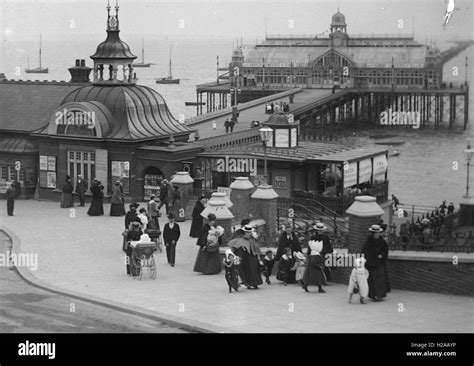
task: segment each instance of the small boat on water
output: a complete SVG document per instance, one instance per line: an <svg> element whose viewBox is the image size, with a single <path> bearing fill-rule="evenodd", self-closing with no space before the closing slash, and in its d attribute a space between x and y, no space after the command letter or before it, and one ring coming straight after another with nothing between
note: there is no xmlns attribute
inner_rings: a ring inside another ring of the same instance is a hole
<svg viewBox="0 0 474 366"><path fill-rule="evenodd" d="M375 135L370 135L368 136L372 139L378 139L393 138L398 136L391 134L373 134Z"/></svg>
<svg viewBox="0 0 474 366"><path fill-rule="evenodd" d="M135 63L134 62L133 67L150 67L151 63L145 63L144 52L144 38L142 41L142 61L137 63Z"/></svg>
<svg viewBox="0 0 474 366"><path fill-rule="evenodd" d="M185 102L185 106L198 106L203 105L203 106L207 104L204 102Z"/></svg>
<svg viewBox="0 0 474 366"><path fill-rule="evenodd" d="M398 155L400 155L400 151L398 150L394 150L390 155L390 157L400 156Z"/></svg>
<svg viewBox="0 0 474 366"><path fill-rule="evenodd" d="M405 144L405 141L382 141L378 142L375 142L376 145L382 145L395 146L399 146Z"/></svg>
<svg viewBox="0 0 474 366"><path fill-rule="evenodd" d="M169 69L169 73L168 77L162 78L157 79L155 80L157 84L180 84L180 79L173 79L172 74L172 59L171 52L172 50L170 46L170 50Z"/></svg>
<svg viewBox="0 0 474 366"><path fill-rule="evenodd" d="M44 74L49 73L49 69L47 68L43 68L42 65L42 38L40 34L39 56L39 66L40 67L31 69L30 67L29 60L29 56L28 59L28 68L25 69L25 73L34 73L39 74L37 73Z"/></svg>

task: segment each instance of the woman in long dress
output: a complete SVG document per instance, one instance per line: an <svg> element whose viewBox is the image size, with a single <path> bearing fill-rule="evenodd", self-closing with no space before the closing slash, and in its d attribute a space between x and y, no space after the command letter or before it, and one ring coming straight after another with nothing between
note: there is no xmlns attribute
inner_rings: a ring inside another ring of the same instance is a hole
<svg viewBox="0 0 474 366"><path fill-rule="evenodd" d="M60 207L63 208L69 208L74 206L73 201L73 188L71 179L69 175L66 176L66 180L64 183L62 188L61 203Z"/></svg>
<svg viewBox="0 0 474 366"><path fill-rule="evenodd" d="M96 179L94 179L93 183L90 189L92 194L92 198L91 205L88 211L88 215L91 216L100 216L104 214L103 205L103 190L104 188L100 182Z"/></svg>
<svg viewBox="0 0 474 366"><path fill-rule="evenodd" d="M112 192L111 203L110 212L110 216L123 216L125 215L125 211L123 197L123 188L120 182L118 181L117 180L114 187Z"/></svg>
<svg viewBox="0 0 474 366"><path fill-rule="evenodd" d="M383 229L378 225L373 225L368 229L371 233L362 248L362 252L366 261L365 266L369 272L368 285L369 283L369 298L375 301L379 301L385 297L388 289L387 287L386 263L388 256L388 246L384 239L380 236Z"/></svg>
<svg viewBox="0 0 474 366"><path fill-rule="evenodd" d="M211 251L208 247L208 243L207 239L209 231L216 226L216 216L213 214L209 214L207 218L208 219L208 223L204 225L200 235L196 244L200 247L197 256L194 267L194 272L205 274L217 274L221 272L221 264L219 252L219 248L214 249ZM222 245L222 237L218 238L219 245Z"/></svg>
<svg viewBox="0 0 474 366"><path fill-rule="evenodd" d="M203 216L202 218L201 213L205 208L205 207L202 201L205 197L201 196L197 201L194 207L192 214L192 222L190 232L190 237L197 238L200 236L203 226Z"/></svg>
<svg viewBox="0 0 474 366"><path fill-rule="evenodd" d="M240 269L243 274L242 280L248 289L253 288L258 289L259 285L264 284L259 269L259 264L261 263L260 256L260 249L257 240L252 236L253 230L252 226L247 225L243 227L243 237L236 238L229 241L228 246L232 248L235 254L241 258Z"/></svg>
<svg viewBox="0 0 474 366"><path fill-rule="evenodd" d="M318 286L318 293L325 293L322 286L327 284L324 272L324 260L321 254L323 247L323 240L309 240L308 245L308 249L307 253L308 257L308 263L302 278L302 288L309 293L308 286Z"/></svg>

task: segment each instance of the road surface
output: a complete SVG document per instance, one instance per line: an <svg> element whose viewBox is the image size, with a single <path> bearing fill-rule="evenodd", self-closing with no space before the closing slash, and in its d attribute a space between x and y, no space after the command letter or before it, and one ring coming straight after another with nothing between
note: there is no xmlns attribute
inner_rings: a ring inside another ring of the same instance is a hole
<svg viewBox="0 0 474 366"><path fill-rule="evenodd" d="M189 333L181 329L167 325L161 322L96 305L43 290L28 284L20 277L16 271L0 265L0 333L100 333L104 332L111 333ZM0 231L0 254L5 256L8 249L9 239L4 232Z"/></svg>

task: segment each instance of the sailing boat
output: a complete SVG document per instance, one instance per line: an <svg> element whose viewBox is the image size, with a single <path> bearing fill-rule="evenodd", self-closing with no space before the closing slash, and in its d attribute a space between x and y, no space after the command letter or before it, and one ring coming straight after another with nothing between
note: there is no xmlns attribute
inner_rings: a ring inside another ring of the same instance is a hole
<svg viewBox="0 0 474 366"><path fill-rule="evenodd" d="M169 76L165 78L162 78L156 79L156 83L159 84L178 84L180 83L180 79L173 79L172 74L172 49L170 45L170 50L169 69Z"/></svg>
<svg viewBox="0 0 474 366"><path fill-rule="evenodd" d="M144 54L144 38L142 41L142 62L134 63L133 66L136 67L150 67L151 63L145 63Z"/></svg>
<svg viewBox="0 0 474 366"><path fill-rule="evenodd" d="M28 68L25 69L25 72L28 73L48 73L49 71L49 69L47 68L43 68L42 65L42 38L40 34L39 58L39 66L38 68L30 69L29 61L29 57L28 60Z"/></svg>

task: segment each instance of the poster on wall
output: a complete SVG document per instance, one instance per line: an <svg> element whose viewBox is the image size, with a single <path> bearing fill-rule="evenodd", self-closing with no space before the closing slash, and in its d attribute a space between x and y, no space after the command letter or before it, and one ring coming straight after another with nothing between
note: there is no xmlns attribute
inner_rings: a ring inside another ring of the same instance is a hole
<svg viewBox="0 0 474 366"><path fill-rule="evenodd" d="M130 183L129 179L130 163L127 161L112 161L111 165L112 177L112 182L120 181L122 184L124 194L130 194Z"/></svg>
<svg viewBox="0 0 474 366"><path fill-rule="evenodd" d="M56 173L54 172L47 172L47 187L50 188L56 188Z"/></svg>
<svg viewBox="0 0 474 366"><path fill-rule="evenodd" d="M276 129L275 132L275 147L288 147L289 145L289 130L285 129Z"/></svg>
<svg viewBox="0 0 474 366"><path fill-rule="evenodd" d="M48 156L48 171L56 171L56 157L54 156Z"/></svg>
<svg viewBox="0 0 474 366"><path fill-rule="evenodd" d="M359 162L359 183L365 183L370 181L371 180L372 172L372 164L371 159L367 159Z"/></svg>
<svg viewBox="0 0 474 366"><path fill-rule="evenodd" d="M291 147L296 147L297 145L297 128L292 128L291 131Z"/></svg>
<svg viewBox="0 0 474 366"><path fill-rule="evenodd" d="M108 179L108 151L106 150L100 149L96 149L95 151L96 155L96 159L95 163L96 167L96 177L104 186L104 194L108 196L108 183L107 185Z"/></svg>
<svg viewBox="0 0 474 366"><path fill-rule="evenodd" d="M40 170L44 171L48 170L48 157L46 156L40 156Z"/></svg>
<svg viewBox="0 0 474 366"><path fill-rule="evenodd" d="M284 176L276 176L275 179L275 187L281 189L286 189L287 187L286 177Z"/></svg>
<svg viewBox="0 0 474 366"><path fill-rule="evenodd" d="M344 188L350 187L356 184L357 184L357 163L353 162L346 165L347 167L344 171Z"/></svg>

